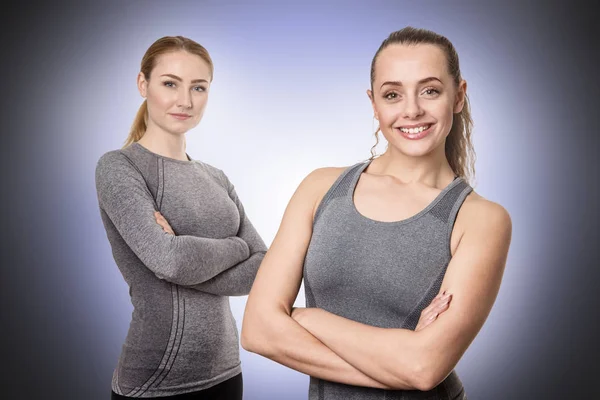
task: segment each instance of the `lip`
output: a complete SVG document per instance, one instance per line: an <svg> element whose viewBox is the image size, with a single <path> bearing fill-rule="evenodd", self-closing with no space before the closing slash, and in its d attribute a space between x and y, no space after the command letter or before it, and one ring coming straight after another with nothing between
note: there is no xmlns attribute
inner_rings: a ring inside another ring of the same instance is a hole
<svg viewBox="0 0 600 400"><path fill-rule="evenodd" d="M185 120L191 118L191 115L187 114L170 113L168 114L179 120Z"/></svg>
<svg viewBox="0 0 600 400"><path fill-rule="evenodd" d="M433 123L419 123L421 124L408 125L404 125L400 127L393 128L404 138L411 140L417 140L421 139L425 137L430 133L432 129L435 124ZM424 130L424 131L412 134L403 132L400 128L407 128L407 129L419 127L425 125L430 125L428 129Z"/></svg>
<svg viewBox="0 0 600 400"><path fill-rule="evenodd" d="M426 125L432 125L435 123L431 122L432 123L427 122L423 122L421 123L409 125L403 125L395 127L396 128L404 128L408 129L420 127Z"/></svg>

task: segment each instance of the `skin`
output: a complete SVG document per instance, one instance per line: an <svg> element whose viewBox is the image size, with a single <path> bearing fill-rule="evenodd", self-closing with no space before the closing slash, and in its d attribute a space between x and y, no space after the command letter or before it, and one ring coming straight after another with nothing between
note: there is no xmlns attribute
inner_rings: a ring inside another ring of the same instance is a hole
<svg viewBox="0 0 600 400"><path fill-rule="evenodd" d="M181 50L163 54L158 57L156 64L149 77L140 72L137 79L138 89L142 97L146 99L148 108L148 117L147 130L138 143L158 154L180 160L187 160L185 152L185 133L199 124L207 104L211 78L210 66L199 56ZM185 114L190 116L186 121L175 118L173 114Z"/></svg>
<svg viewBox="0 0 600 400"><path fill-rule="evenodd" d="M210 85L212 78L210 67L201 57L182 50L178 50L159 55L149 78L140 72L137 78L137 85L140 95L147 100L148 115L147 128L145 133L138 143L154 153L167 157L179 160L188 160L185 150L185 133L198 125L202 118L207 104ZM175 235L167 220L157 211L154 216L165 232ZM183 120L176 118L174 114L184 114L190 117Z"/></svg>
<svg viewBox="0 0 600 400"><path fill-rule="evenodd" d="M467 197L457 216L450 242L452 257L439 292L452 294L451 306L439 297L422 313L417 330L376 328L337 316L319 308L291 308L301 284L303 263L311 237L314 214L325 193L345 168L324 168L314 171L305 178L290 200L278 232L262 263L247 302L242 329L242 344L244 348L314 377L353 385L399 389L428 390L438 385L453 369L482 326L492 307L500 286L511 237L511 220L505 209L473 192ZM382 131L389 143L386 153L372 162L359 179L354 196L355 206L360 213L373 220L394 221L408 218L425 208L455 177L445 156L444 145L452 123L453 113L460 112L465 100L466 82L454 83L448 72L444 54L439 48L429 45L392 45L382 51L377 59L373 89L367 92ZM418 140L410 140L400 134L399 127L432 124L428 135Z"/></svg>

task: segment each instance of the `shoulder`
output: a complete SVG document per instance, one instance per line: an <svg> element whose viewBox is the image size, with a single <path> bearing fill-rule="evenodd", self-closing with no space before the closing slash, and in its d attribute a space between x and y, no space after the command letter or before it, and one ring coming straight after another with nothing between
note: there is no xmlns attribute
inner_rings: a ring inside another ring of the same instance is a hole
<svg viewBox="0 0 600 400"><path fill-rule="evenodd" d="M102 155L98 160L95 171L95 176L97 187L100 188L117 185L126 184L131 184L132 182L143 183L143 178L141 173L138 168L130 158L121 150L112 150Z"/></svg>
<svg viewBox="0 0 600 400"><path fill-rule="evenodd" d="M135 168L131 162L128 157L124 154L122 150L113 150L105 153L100 157L97 163L96 168L96 175L113 171L125 168Z"/></svg>
<svg viewBox="0 0 600 400"><path fill-rule="evenodd" d="M321 201L327 192L341 175L350 167L322 167L314 170L307 175L300 184L293 197L311 207L313 217Z"/></svg>
<svg viewBox="0 0 600 400"><path fill-rule="evenodd" d="M472 234L479 235L483 241L493 237L499 237L505 240L510 240L512 229L512 220L507 210L501 205L485 198L473 191L467 196L459 213L459 217L465 234Z"/></svg>
<svg viewBox="0 0 600 400"><path fill-rule="evenodd" d="M314 170L307 175L300 184L298 190L303 192L312 193L313 195L317 195L321 194L321 198L335 182L349 167L322 167Z"/></svg>
<svg viewBox="0 0 600 400"><path fill-rule="evenodd" d="M314 170L307 175L304 179L301 185L309 187L313 189L318 189L329 188L340 176L348 167L322 167Z"/></svg>

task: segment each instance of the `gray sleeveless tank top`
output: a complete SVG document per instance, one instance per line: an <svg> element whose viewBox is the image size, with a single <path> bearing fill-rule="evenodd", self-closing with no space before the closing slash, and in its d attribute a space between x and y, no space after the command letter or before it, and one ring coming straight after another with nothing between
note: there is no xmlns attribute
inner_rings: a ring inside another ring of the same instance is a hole
<svg viewBox="0 0 600 400"><path fill-rule="evenodd" d="M439 292L446 269L451 258L450 238L458 210L472 189L462 178L456 178L424 209L412 217L400 221L388 222L375 221L359 213L354 205L353 194L360 176L371 162L367 161L346 169L327 192L318 208L314 218L312 238L305 258L303 274L307 307L318 307L343 317L376 327L415 329L422 311ZM433 400L466 399L463 386L456 373L452 372L444 381L431 391L385 390L340 384L310 377L309 400L429 399Z"/></svg>

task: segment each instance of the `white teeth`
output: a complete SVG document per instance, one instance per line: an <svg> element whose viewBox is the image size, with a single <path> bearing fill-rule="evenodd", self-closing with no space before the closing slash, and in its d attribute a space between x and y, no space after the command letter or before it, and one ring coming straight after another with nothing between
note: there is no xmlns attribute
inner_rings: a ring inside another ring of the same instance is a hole
<svg viewBox="0 0 600 400"><path fill-rule="evenodd" d="M417 128L400 128L401 131L405 133L414 134L422 132L430 127L430 125L424 125L426 126L421 126Z"/></svg>

